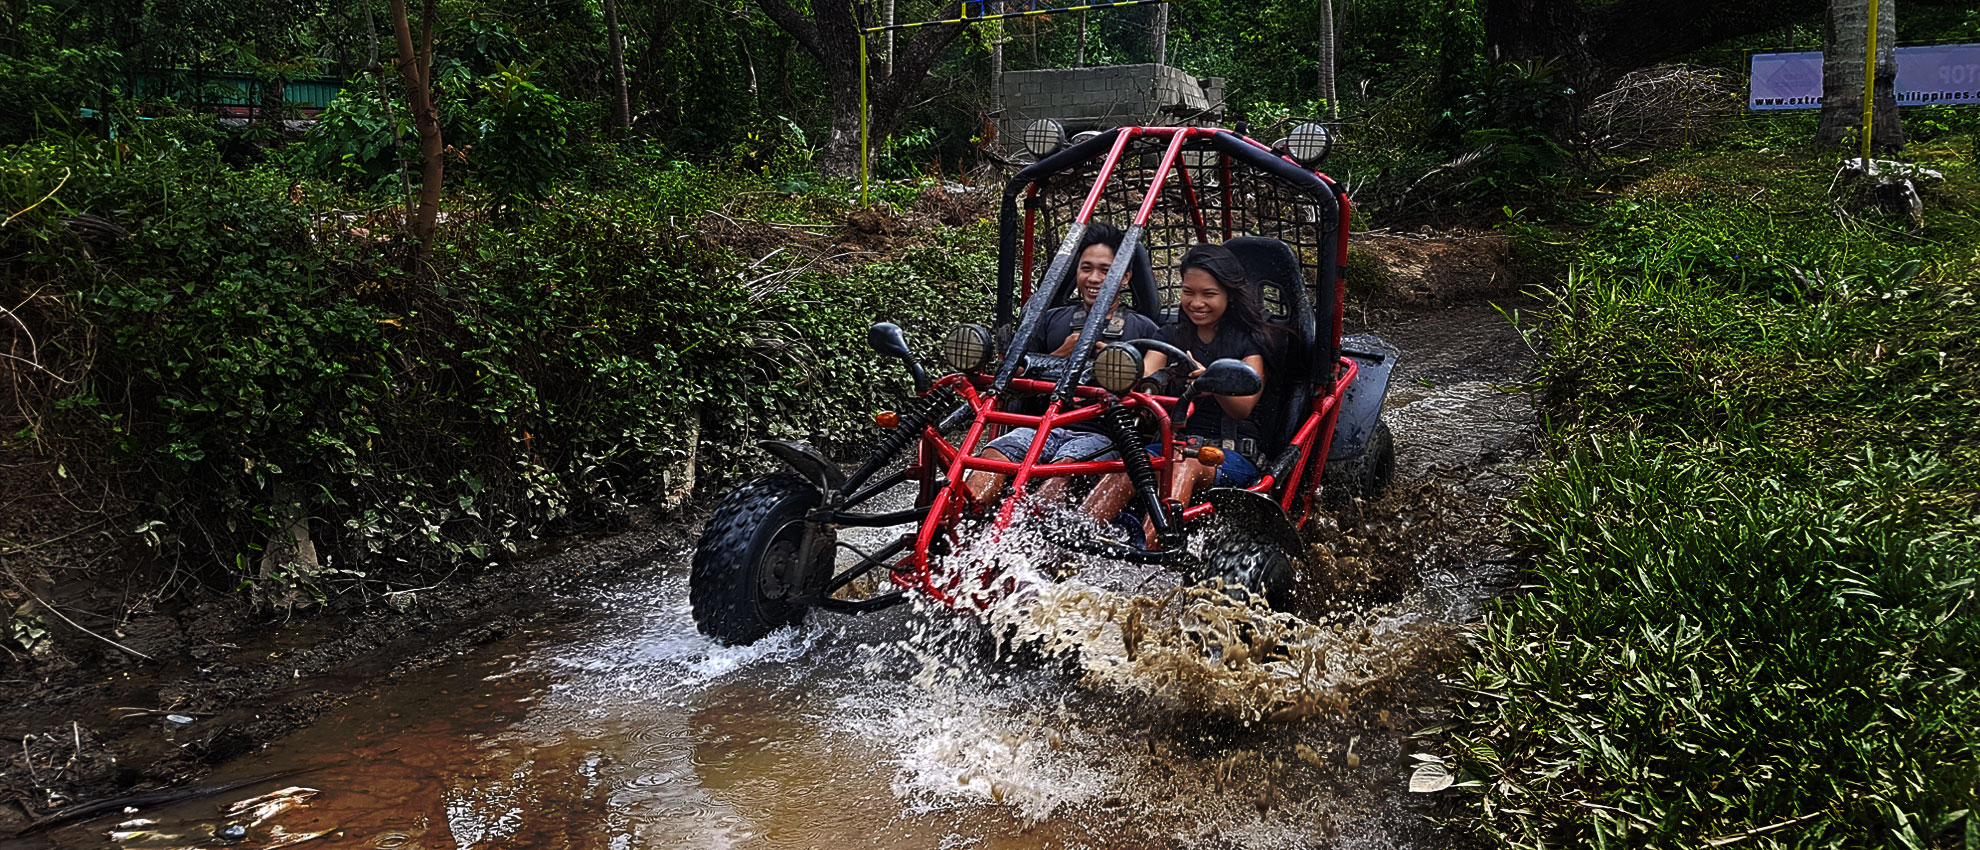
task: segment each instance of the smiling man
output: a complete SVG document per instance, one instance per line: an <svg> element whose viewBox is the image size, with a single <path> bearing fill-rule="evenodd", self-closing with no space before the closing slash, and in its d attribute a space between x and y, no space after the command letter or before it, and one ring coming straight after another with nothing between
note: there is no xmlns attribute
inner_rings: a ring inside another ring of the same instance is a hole
<svg viewBox="0 0 1980 850"><path fill-rule="evenodd" d="M1116 227L1102 222L1092 222L1081 238L1073 278L1081 303L1053 308L1045 313L1027 347L1029 352L1066 356L1072 353L1115 260L1125 234ZM1049 431L1040 458L1052 462L1082 459L1111 459L1118 456L1105 435L1071 426ZM1128 287L1123 286L1111 305L1097 343L1157 337L1158 325L1137 311L1121 309ZM1025 456L1036 430L1019 427L991 441L979 454L997 460L1012 461ZM972 472L967 480L972 493L981 501L1001 487L1007 476ZM1065 479L1053 479L1045 495L1055 495Z"/></svg>

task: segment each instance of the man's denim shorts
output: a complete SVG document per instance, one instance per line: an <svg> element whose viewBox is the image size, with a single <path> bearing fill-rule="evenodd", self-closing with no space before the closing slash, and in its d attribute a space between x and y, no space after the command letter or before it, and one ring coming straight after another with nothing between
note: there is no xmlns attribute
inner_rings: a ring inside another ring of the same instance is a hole
<svg viewBox="0 0 1980 850"><path fill-rule="evenodd" d="M1042 462L1091 459L1096 461L1117 459L1118 455L1112 448L1111 442L1105 435L1095 432L1056 428L1046 434L1044 445L1039 456ZM1036 429L1018 428L991 441L986 448L995 449L1013 461L1022 461L1029 449Z"/></svg>

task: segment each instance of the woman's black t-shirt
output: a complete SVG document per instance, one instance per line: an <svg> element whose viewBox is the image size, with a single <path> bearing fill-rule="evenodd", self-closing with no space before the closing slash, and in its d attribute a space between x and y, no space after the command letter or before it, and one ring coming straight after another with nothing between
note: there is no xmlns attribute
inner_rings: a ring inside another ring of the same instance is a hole
<svg viewBox="0 0 1980 850"><path fill-rule="evenodd" d="M1202 342L1194 324L1184 321L1170 327L1168 337L1170 342L1188 353L1201 365L1206 367L1218 359L1229 358L1241 361L1250 356L1264 356L1266 352L1264 341L1257 336L1234 328L1221 327L1212 342ZM1231 433L1225 433L1227 416L1215 397L1203 396L1195 400L1193 413L1189 416L1186 427L1187 434L1210 439L1236 438L1258 440L1261 432L1256 423L1248 419L1231 421Z"/></svg>

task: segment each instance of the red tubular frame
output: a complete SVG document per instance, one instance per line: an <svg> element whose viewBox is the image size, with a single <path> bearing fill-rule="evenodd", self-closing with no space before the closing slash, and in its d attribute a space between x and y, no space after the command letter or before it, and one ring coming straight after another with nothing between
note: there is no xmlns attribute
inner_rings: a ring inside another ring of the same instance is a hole
<svg viewBox="0 0 1980 850"><path fill-rule="evenodd" d="M951 535L964 516L984 509L962 484L969 471L1012 476L1009 486L1019 495L1032 479L1125 473L1125 461L1040 462L1045 437L1052 429L1093 420L1117 403L1144 411L1155 419L1163 455L1152 459L1165 492L1174 471L1175 440L1170 412L1180 399L1135 392L1118 399L1098 387L1076 387L1070 409L1054 398L1039 416L1004 410L1004 397L978 392L989 385L987 378L951 374L938 381L935 387L953 389L972 407L973 421L958 443L952 444L931 424L923 429L916 461L907 473L923 482L922 494L928 506L911 551L891 568L891 582L900 587L920 591L951 608L977 599L963 588L964 574L936 576L930 553L937 535ZM1309 414L1289 445L1300 446L1299 460L1284 483L1278 504L1290 513L1297 504L1310 516L1313 501L1301 492L1315 452L1325 458L1339 417L1340 399L1359 371L1354 360L1342 356L1331 387L1314 401ZM1187 139L1223 131L1213 128L1171 127L1122 128L1106 157L1074 222L1089 222L1131 139L1142 136L1169 137L1165 153L1131 225L1144 228ZM1000 461L975 456L989 426L994 426L1032 427L1036 432L1022 460ZM1027 302L1033 292L1036 212L1025 210L1020 285ZM1016 377L1008 383L1009 395L1050 395L1055 383ZM1200 236L1208 225L1187 171L1180 177ZM1010 526L1023 497L1005 498L992 527L994 535ZM1344 283L1340 281L1329 331L1336 342L1342 330ZM1339 258L1347 251L1348 201L1335 190L1341 208ZM1196 521L1213 509L1206 502L1183 509L1181 521ZM1247 489L1268 494L1280 484L1269 474ZM999 578L993 569L976 576L978 589L987 589ZM1225 238L1232 236L1232 210L1227 196L1223 211ZM1230 194L1229 157L1218 157L1226 177L1220 190ZM946 472L945 484L934 488L936 469ZM1029 185L1025 198L1036 197L1038 185Z"/></svg>

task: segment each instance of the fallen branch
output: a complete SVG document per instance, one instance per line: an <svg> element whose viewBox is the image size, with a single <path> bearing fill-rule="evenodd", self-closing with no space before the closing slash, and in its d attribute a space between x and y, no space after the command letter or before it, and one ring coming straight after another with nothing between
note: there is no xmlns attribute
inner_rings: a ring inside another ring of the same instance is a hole
<svg viewBox="0 0 1980 850"><path fill-rule="evenodd" d="M212 785L189 788L167 789L90 802L72 806L34 821L15 833L13 837L19 838L73 821L82 819L108 811L119 811L127 807L136 808L181 802L224 793L244 787L323 769L328 765L284 771Z"/></svg>
<svg viewBox="0 0 1980 850"><path fill-rule="evenodd" d="M49 603L38 596L16 577L8 576L14 579L15 585L36 602L66 623L84 633L143 660L152 661L151 657L88 629L80 625Z"/></svg>

